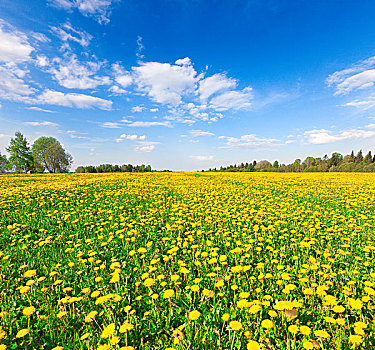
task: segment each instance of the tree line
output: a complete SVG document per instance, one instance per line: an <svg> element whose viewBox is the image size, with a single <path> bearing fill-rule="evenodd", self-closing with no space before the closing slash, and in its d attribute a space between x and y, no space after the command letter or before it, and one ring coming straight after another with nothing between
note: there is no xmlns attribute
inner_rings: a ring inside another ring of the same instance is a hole
<svg viewBox="0 0 375 350"><path fill-rule="evenodd" d="M152 170L150 165L143 165L145 164L135 166L131 164L118 165L106 164L102 164L98 166L91 166L93 165L85 166L81 166L77 167L76 172L77 173L99 173L120 172L151 172Z"/></svg>
<svg viewBox="0 0 375 350"><path fill-rule="evenodd" d="M52 137L40 137L30 146L26 138L21 132L16 132L14 137L11 139L10 144L6 149L9 154L9 158L8 158L0 153L0 173L9 172L7 171L18 173L42 173L46 171L52 173L64 173L69 171L73 160L71 155L66 152L59 141Z"/></svg>
<svg viewBox="0 0 375 350"><path fill-rule="evenodd" d="M354 151L349 154L344 156L338 152L334 152L331 157L326 156L317 158L310 156L303 161L296 159L292 164L280 164L277 160L272 163L266 160L258 162L254 160L253 162L230 165L225 167L221 166L219 169L215 168L211 168L207 171L232 172L254 172L258 171L265 172L375 172L375 159L370 150L364 157L362 151L361 149L355 156Z"/></svg>

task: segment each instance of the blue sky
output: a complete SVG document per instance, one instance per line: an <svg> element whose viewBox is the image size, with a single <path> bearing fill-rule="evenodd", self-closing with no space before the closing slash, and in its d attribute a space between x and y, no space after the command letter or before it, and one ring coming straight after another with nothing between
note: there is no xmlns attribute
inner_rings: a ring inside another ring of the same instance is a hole
<svg viewBox="0 0 375 350"><path fill-rule="evenodd" d="M319 0L315 1L259 0L149 0L2 0L0 6L0 152L6 154L5 149L16 130L23 132L31 144L39 136L55 136L74 157L74 166L107 163L146 163L157 169L195 170L248 161L267 159L287 163L309 155L320 156L337 151L347 155L352 150L375 151L375 25L375 3L371 1Z"/></svg>

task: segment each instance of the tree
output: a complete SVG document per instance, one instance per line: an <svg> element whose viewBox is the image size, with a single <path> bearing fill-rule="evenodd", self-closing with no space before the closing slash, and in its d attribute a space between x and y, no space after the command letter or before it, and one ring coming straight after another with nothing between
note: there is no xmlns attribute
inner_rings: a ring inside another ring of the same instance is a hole
<svg viewBox="0 0 375 350"><path fill-rule="evenodd" d="M364 162L368 164L372 163L372 155L370 150L366 156L365 155Z"/></svg>
<svg viewBox="0 0 375 350"><path fill-rule="evenodd" d="M6 149L10 156L8 161L9 169L18 173L32 171L33 169L33 159L31 151L27 141L25 137L20 132L16 132L15 137L11 139L9 147Z"/></svg>
<svg viewBox="0 0 375 350"><path fill-rule="evenodd" d="M359 163L363 161L363 157L362 150L360 150L355 158L354 162L357 163Z"/></svg>
<svg viewBox="0 0 375 350"><path fill-rule="evenodd" d="M59 173L68 171L72 163L72 156L64 150L62 146L59 141L52 137L41 137L35 141L32 147L32 151L34 160L34 165L36 170L40 172L44 172L46 170L51 173Z"/></svg>
<svg viewBox="0 0 375 350"><path fill-rule="evenodd" d="M332 155L331 159L329 161L329 167L333 166L337 166L338 164L342 162L343 158L343 155L339 153L335 152Z"/></svg>
<svg viewBox="0 0 375 350"><path fill-rule="evenodd" d="M269 161L265 160L264 160L260 161L260 162L256 164L254 168L257 169L262 170L267 168L271 168L272 166L272 165Z"/></svg>
<svg viewBox="0 0 375 350"><path fill-rule="evenodd" d="M355 158L354 153L353 149L350 155L350 158L351 162L354 162Z"/></svg>
<svg viewBox="0 0 375 350"><path fill-rule="evenodd" d="M5 155L1 155L1 152L0 155L0 173L5 173L7 171L8 165L8 161Z"/></svg>
<svg viewBox="0 0 375 350"><path fill-rule="evenodd" d="M273 168L279 168L279 164L277 160L275 160L273 164Z"/></svg>

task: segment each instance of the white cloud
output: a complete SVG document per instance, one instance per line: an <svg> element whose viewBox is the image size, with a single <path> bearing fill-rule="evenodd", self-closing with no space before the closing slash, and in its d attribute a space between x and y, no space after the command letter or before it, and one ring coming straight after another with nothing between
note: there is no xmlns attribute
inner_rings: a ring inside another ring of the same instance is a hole
<svg viewBox="0 0 375 350"><path fill-rule="evenodd" d="M46 43L51 41L45 34L37 32L34 32L30 33L30 36L34 38L36 40L40 42Z"/></svg>
<svg viewBox="0 0 375 350"><path fill-rule="evenodd" d="M186 58L185 59L176 61L176 64L153 62L141 63L141 65L133 68L135 82L140 90L148 94L150 98L159 103L177 106L182 102L182 96L186 94L191 93L195 90L197 78L195 70L191 64L190 59Z"/></svg>
<svg viewBox="0 0 375 350"><path fill-rule="evenodd" d="M213 156L212 155L208 156L198 155L192 155L188 157L199 161L208 161L213 159Z"/></svg>
<svg viewBox="0 0 375 350"><path fill-rule="evenodd" d="M371 124L366 125L366 128L375 128L375 123L371 123Z"/></svg>
<svg viewBox="0 0 375 350"><path fill-rule="evenodd" d="M31 59L30 56L31 53L34 49L29 43L26 36L22 33L16 30L6 22L0 19L0 62L11 63L17 63L27 61Z"/></svg>
<svg viewBox="0 0 375 350"><path fill-rule="evenodd" d="M128 123L127 126L134 127L145 127L158 126L162 126L171 128L172 126L170 122L169 121L163 122L153 122L141 121L137 121L133 122L125 120L121 120L125 123Z"/></svg>
<svg viewBox="0 0 375 350"><path fill-rule="evenodd" d="M139 36L137 38L137 51L136 55L138 59L142 60L144 57L144 55L142 53L144 49L144 46L142 42L142 38L143 37Z"/></svg>
<svg viewBox="0 0 375 350"><path fill-rule="evenodd" d="M237 81L231 78L227 78L225 74L215 74L211 76L204 79L199 82L199 89L198 89L200 96L201 103L206 103L209 97L219 92L224 90L235 89L237 85Z"/></svg>
<svg viewBox="0 0 375 350"><path fill-rule="evenodd" d="M199 130L190 130L189 133L190 133L192 137L209 136L215 135L211 132Z"/></svg>
<svg viewBox="0 0 375 350"><path fill-rule="evenodd" d="M350 68L335 72L328 77L326 83L327 81L328 86L333 86L335 89L335 95L344 94L357 90L361 90L372 87L374 86L375 78L375 56L362 61L360 61L355 64Z"/></svg>
<svg viewBox="0 0 375 350"><path fill-rule="evenodd" d="M12 136L10 135L4 134L0 134L0 138L7 138Z"/></svg>
<svg viewBox="0 0 375 350"><path fill-rule="evenodd" d="M304 134L307 142L313 144L324 144L353 139L362 139L371 137L375 136L375 131L364 130L357 128L345 130L339 132L335 134L328 130L324 129L316 129L304 132Z"/></svg>
<svg viewBox="0 0 375 350"><path fill-rule="evenodd" d="M121 142L125 140L138 141L144 141L146 140L146 136L145 135L141 135L139 136L135 134L130 135L128 134L122 134L117 140L116 138L116 142Z"/></svg>
<svg viewBox="0 0 375 350"><path fill-rule="evenodd" d="M231 109L239 110L240 109L249 109L252 105L250 101L253 99L252 88L248 87L240 91L228 91L221 94L211 99L209 106L217 111L225 111Z"/></svg>
<svg viewBox="0 0 375 350"><path fill-rule="evenodd" d="M111 5L120 0L47 0L50 4L58 8L66 10L78 9L84 16L88 16L93 17L100 23L105 23L105 24L109 22L109 18L111 11Z"/></svg>
<svg viewBox="0 0 375 350"><path fill-rule="evenodd" d="M123 88L130 86L133 80L129 72L124 69L121 65L116 63L117 64L113 64L112 67L114 74L115 81Z"/></svg>
<svg viewBox="0 0 375 350"><path fill-rule="evenodd" d="M375 94L371 94L364 99L357 99L352 101L345 104L343 105L346 106L353 107L357 108L361 110L367 110L372 108L375 107Z"/></svg>
<svg viewBox="0 0 375 350"><path fill-rule="evenodd" d="M122 126L121 124L114 122L105 122L100 125L100 126L104 128L109 128L113 129L117 128L121 128Z"/></svg>
<svg viewBox="0 0 375 350"><path fill-rule="evenodd" d="M350 76L346 78L341 82L336 85L336 94L344 94L349 92L353 90L356 90L368 88L373 86L374 85L375 77L375 69L370 69L372 70L367 70L363 72Z"/></svg>
<svg viewBox="0 0 375 350"><path fill-rule="evenodd" d="M129 92L121 88L116 85L114 85L109 88L109 91L116 95L128 94L127 93Z"/></svg>
<svg viewBox="0 0 375 350"><path fill-rule="evenodd" d="M46 67L49 63L49 58L44 55L38 55L36 59L36 64L40 67Z"/></svg>
<svg viewBox="0 0 375 350"><path fill-rule="evenodd" d="M48 71L53 75L54 79L58 81L59 85L71 89L93 89L100 85L106 85L110 84L110 79L106 76L98 76L96 75L102 64L95 62L79 62L76 56L72 55L66 61L59 58L54 59L53 62L55 66Z"/></svg>
<svg viewBox="0 0 375 350"><path fill-rule="evenodd" d="M32 110L43 112L50 113L55 113L55 111L51 111L51 110L44 109L34 106L30 107L27 107L27 109Z"/></svg>
<svg viewBox="0 0 375 350"><path fill-rule="evenodd" d="M88 95L75 93L64 93L52 90L46 89L38 98L38 102L44 104L56 105L68 107L74 107L83 109L88 108L98 108L104 110L111 110L112 101L107 100L100 98Z"/></svg>
<svg viewBox="0 0 375 350"><path fill-rule="evenodd" d="M160 110L157 108L152 108L151 107L150 112L156 112Z"/></svg>
<svg viewBox="0 0 375 350"><path fill-rule="evenodd" d="M135 146L134 150L138 152L150 152L154 150L156 145L160 144L160 142L144 141L140 141L137 146Z"/></svg>
<svg viewBox="0 0 375 350"><path fill-rule="evenodd" d="M131 111L134 113L136 113L144 111L146 108L143 106L136 106L132 107Z"/></svg>
<svg viewBox="0 0 375 350"><path fill-rule="evenodd" d="M135 151L142 152L150 152L155 149L155 145L140 145L135 147Z"/></svg>
<svg viewBox="0 0 375 350"><path fill-rule="evenodd" d="M5 66L0 66L0 98L14 101L25 102L30 102L31 96L36 90L28 85L22 78L28 73L26 71L19 69L15 66L11 65Z"/></svg>
<svg viewBox="0 0 375 350"><path fill-rule="evenodd" d="M58 36L62 41L66 42L71 41L79 44L84 47L88 46L93 36L88 33L84 31L80 31L76 29L73 28L70 23L66 23L60 27L56 27L52 26L51 28L52 32Z"/></svg>
<svg viewBox="0 0 375 350"><path fill-rule="evenodd" d="M243 148L263 150L270 149L281 145L280 141L276 139L268 138L263 138L259 137L254 134L250 134L248 135L243 135L238 138L234 137L222 136L217 137L220 139L226 140L226 145L219 148Z"/></svg>
<svg viewBox="0 0 375 350"><path fill-rule="evenodd" d="M44 121L40 122L25 122L24 124L30 125L33 126L54 126L54 127L58 126L58 124L48 121Z"/></svg>

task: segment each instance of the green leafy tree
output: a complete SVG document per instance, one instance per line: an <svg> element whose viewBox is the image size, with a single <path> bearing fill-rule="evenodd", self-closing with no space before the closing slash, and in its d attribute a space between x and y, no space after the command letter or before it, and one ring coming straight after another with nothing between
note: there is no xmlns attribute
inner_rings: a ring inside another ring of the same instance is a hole
<svg viewBox="0 0 375 350"><path fill-rule="evenodd" d="M370 150L366 156L365 155L364 162L368 164L372 163L372 155Z"/></svg>
<svg viewBox="0 0 375 350"><path fill-rule="evenodd" d="M1 155L1 152L0 155L0 173L5 173L7 171L8 165L8 161L5 155Z"/></svg>
<svg viewBox="0 0 375 350"><path fill-rule="evenodd" d="M362 150L360 150L355 158L355 163L357 163L357 164L363 161L363 157Z"/></svg>
<svg viewBox="0 0 375 350"><path fill-rule="evenodd" d="M16 132L15 137L11 139L9 147L6 149L10 156L8 162L9 169L18 173L23 172L33 171L33 159L31 150L25 137L20 132Z"/></svg>
<svg viewBox="0 0 375 350"><path fill-rule="evenodd" d="M64 150L62 146L59 141L52 137L41 137L35 141L32 147L32 152L34 160L34 165L36 170L40 172L44 172L46 170L51 173L57 173L68 172L70 167L72 163L72 156Z"/></svg>

